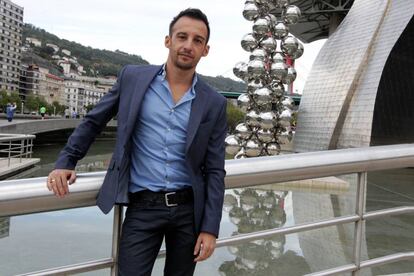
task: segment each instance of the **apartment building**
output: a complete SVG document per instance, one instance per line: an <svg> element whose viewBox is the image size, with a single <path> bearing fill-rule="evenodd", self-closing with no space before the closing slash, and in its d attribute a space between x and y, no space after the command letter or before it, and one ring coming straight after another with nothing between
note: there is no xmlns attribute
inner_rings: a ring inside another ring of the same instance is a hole
<svg viewBox="0 0 414 276"><path fill-rule="evenodd" d="M106 89L96 87L94 82L85 80L78 78L66 78L64 82L65 86L65 91L64 95L65 101L63 104L67 106L71 111L75 110L78 114L83 115L87 113L86 107L89 105L94 105L107 93Z"/></svg>
<svg viewBox="0 0 414 276"><path fill-rule="evenodd" d="M0 0L0 90L15 91L19 91L20 64L22 40L23 14L23 7L21 7L8 0Z"/></svg>
<svg viewBox="0 0 414 276"><path fill-rule="evenodd" d="M41 96L51 105L55 100L61 104L66 104L64 96L64 79L49 73L49 69L40 67L34 64L26 65L28 64L23 64L22 67L20 79L20 94L24 97L31 94L34 95Z"/></svg>

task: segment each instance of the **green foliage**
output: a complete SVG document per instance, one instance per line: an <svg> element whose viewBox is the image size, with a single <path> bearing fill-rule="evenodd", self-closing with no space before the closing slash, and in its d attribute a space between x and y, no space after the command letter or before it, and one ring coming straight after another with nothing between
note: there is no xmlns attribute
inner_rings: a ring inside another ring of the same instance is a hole
<svg viewBox="0 0 414 276"><path fill-rule="evenodd" d="M51 43L57 45L61 50L64 49L71 51L72 56L77 57L79 63L84 66L87 75L94 76L98 74L103 76L108 75L117 75L118 71L126 64L150 64L140 56L127 54L120 51L115 52L106 50L95 49L90 47L86 47L76 42L60 38L30 24L25 24L23 30L23 42L26 37L34 37L40 39L44 45L47 43ZM43 48L35 48L36 54L43 57L43 58L51 60L51 57L46 57L45 52L49 50L50 47L45 47ZM61 52L56 53L62 56Z"/></svg>
<svg viewBox="0 0 414 276"><path fill-rule="evenodd" d="M238 124L242 122L243 122L245 115L240 109L229 102L227 104L227 121L229 129L229 132L232 133L237 125Z"/></svg>
<svg viewBox="0 0 414 276"><path fill-rule="evenodd" d="M201 75L201 78L211 86L216 89L220 91L237 92L244 92L246 91L246 87L245 83L237 81L235 81L229 78L226 78L221 76L213 77Z"/></svg>
<svg viewBox="0 0 414 276"><path fill-rule="evenodd" d="M132 55L118 50L114 51L95 49L90 47L86 47L78 43L57 37L57 36L47 32L30 24L25 24L23 30L23 41L28 37L34 37L40 39L44 45L51 43L57 45L61 50L64 49L71 51L72 56L77 57L79 64L83 65L87 76L106 76L111 75L116 76L121 68L125 65L130 64L150 64L139 55ZM61 67L55 65L51 57L52 53L52 48L48 47L34 47L33 52L23 53L22 63L34 63L46 68L53 69L51 73L59 76L62 72ZM211 86L220 91L245 92L246 86L244 83L220 76L216 77L204 76L200 77ZM63 55L60 50L57 54L61 56Z"/></svg>
<svg viewBox="0 0 414 276"><path fill-rule="evenodd" d="M85 107L87 112L88 112L93 109L95 105L91 104L89 105L88 105Z"/></svg>
<svg viewBox="0 0 414 276"><path fill-rule="evenodd" d="M4 90L0 91L0 105L4 111L5 109L8 103L16 103L17 107L16 112L20 112L21 108L21 100L19 96L18 92L8 92Z"/></svg>

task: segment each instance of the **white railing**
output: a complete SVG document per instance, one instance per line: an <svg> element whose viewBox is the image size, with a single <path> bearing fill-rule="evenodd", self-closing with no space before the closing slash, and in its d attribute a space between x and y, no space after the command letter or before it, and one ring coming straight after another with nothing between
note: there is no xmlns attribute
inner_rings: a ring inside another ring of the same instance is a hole
<svg viewBox="0 0 414 276"><path fill-rule="evenodd" d="M403 145L384 146L295 154L272 157L265 157L226 161L226 188L237 188L289 181L353 173L358 173L355 214L286 227L272 229L218 239L217 247L232 245L273 236L277 234L290 234L324 227L354 222L353 263L318 272L310 275L335 275L339 273L351 272L355 276L361 269L398 261L414 259L414 251L403 253L398 253L369 260L361 261L361 249L363 233L363 225L366 220L376 219L386 216L410 213L414 212L414 206L407 206L370 212L365 212L366 194L366 185L367 172L388 169L414 167L414 144L401 144ZM82 207L95 205L95 198L104 178L105 172L80 174L77 179L77 184L70 187L70 195L63 199L58 199L45 188L46 177L7 181L0 182L0 216L11 216L32 213ZM44 270L23 275L61 275L85 272L105 268L111 268L111 275L116 275L116 264L118 245L122 219L122 207L116 205L114 214L112 254L111 258ZM164 255L165 251L161 251L159 255Z"/></svg>
<svg viewBox="0 0 414 276"><path fill-rule="evenodd" d="M17 161L21 164L24 159L32 158L33 148L33 140L35 139L35 135L11 134L0 134L0 162L2 165L7 164L8 168L11 165L13 160Z"/></svg>

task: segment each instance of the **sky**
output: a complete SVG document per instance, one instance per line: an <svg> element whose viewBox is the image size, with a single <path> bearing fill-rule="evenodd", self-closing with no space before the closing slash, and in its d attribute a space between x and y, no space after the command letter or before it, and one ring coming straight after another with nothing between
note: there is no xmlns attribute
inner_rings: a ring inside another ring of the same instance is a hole
<svg viewBox="0 0 414 276"><path fill-rule="evenodd" d="M211 36L209 43L210 49L208 56L202 59L197 68L197 72L204 75L213 76L220 75L237 79L232 73L233 66L240 61L248 61L249 53L243 50L240 45L241 38L247 33L251 32L252 23L244 19L242 15L244 0L191 0L154 0L150 1L124 0L111 1L107 0L73 0L67 1L45 0L11 0L24 8L24 22L32 24L65 39L98 49L119 50L132 54L137 54L152 64L161 64L165 62L168 52L164 45L164 39L168 32L168 26L173 17L182 10L189 7L201 9L207 15L210 22ZM310 44L304 44L304 55L295 63L298 76L293 89L301 92L307 76L311 68L312 64L324 41L318 41Z"/></svg>

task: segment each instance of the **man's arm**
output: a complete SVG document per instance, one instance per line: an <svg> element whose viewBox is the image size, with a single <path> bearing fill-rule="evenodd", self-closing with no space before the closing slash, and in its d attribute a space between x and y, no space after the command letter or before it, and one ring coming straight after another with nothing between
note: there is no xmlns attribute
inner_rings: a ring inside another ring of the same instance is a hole
<svg viewBox="0 0 414 276"><path fill-rule="evenodd" d="M72 184L76 180L75 168L78 161L84 157L95 138L102 130L106 126L107 122L117 114L118 109L120 88L122 77L126 67L124 67L120 72L116 83L112 88L84 118L80 125L76 128L69 138L67 143L59 155L55 164L55 169L49 175L47 181L47 186L50 191L53 191L56 196L62 197L69 193L68 184Z"/></svg>
<svg viewBox="0 0 414 276"><path fill-rule="evenodd" d="M225 186L224 183L224 178L226 173L224 169L225 159L225 139L227 131L226 107L228 103L224 100L212 134L209 140L207 150L205 161L205 170L204 170L206 182L206 195L204 213L201 225L201 232L197 240L193 255L198 255L194 261L202 261L211 256L214 251L222 214L222 210Z"/></svg>

